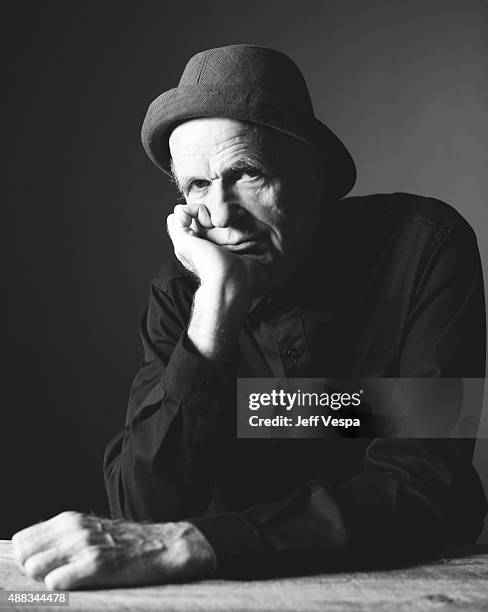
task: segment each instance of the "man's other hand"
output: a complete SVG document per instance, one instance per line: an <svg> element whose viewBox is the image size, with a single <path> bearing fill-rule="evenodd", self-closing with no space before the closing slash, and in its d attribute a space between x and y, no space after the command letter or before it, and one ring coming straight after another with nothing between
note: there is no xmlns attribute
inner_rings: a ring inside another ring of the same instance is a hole
<svg viewBox="0 0 488 612"><path fill-rule="evenodd" d="M38 580L43 580L48 589L69 590L84 587L118 587L175 582L209 577L215 572L216 562L214 551L206 539L196 527L186 522L151 524L101 518L72 511L66 511L44 522L36 524L18 532L12 538L14 558L20 569L27 575Z"/></svg>

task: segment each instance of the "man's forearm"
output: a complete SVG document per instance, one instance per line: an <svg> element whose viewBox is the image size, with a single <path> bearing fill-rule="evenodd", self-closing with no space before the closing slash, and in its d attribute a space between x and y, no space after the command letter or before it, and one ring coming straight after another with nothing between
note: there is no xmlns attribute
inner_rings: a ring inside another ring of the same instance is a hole
<svg viewBox="0 0 488 612"><path fill-rule="evenodd" d="M250 298L237 283L228 281L201 285L195 294L192 314L187 335L190 340L201 355L206 358L213 361L225 361L231 359L235 353L237 342L242 325L250 304Z"/></svg>

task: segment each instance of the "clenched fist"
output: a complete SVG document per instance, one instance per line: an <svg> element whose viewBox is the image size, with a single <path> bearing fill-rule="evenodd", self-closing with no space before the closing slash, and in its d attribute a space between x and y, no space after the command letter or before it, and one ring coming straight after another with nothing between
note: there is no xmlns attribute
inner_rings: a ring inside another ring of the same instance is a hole
<svg viewBox="0 0 488 612"><path fill-rule="evenodd" d="M176 205L173 212L167 219L167 229L174 246L175 255L185 267L199 278L201 284L217 284L236 283L244 296L252 297L259 294L266 286L266 273L259 242L259 236L251 235L233 229L215 227L212 223L207 208L202 204L187 204L185 205Z"/></svg>
<svg viewBox="0 0 488 612"><path fill-rule="evenodd" d="M48 589L69 590L81 587L118 587L173 582L210 577L215 572L216 560L212 547L196 527L186 522L155 524L106 519L70 511L66 511L48 520L19 531L12 538L14 558L20 569L27 575L38 580L43 580Z"/></svg>

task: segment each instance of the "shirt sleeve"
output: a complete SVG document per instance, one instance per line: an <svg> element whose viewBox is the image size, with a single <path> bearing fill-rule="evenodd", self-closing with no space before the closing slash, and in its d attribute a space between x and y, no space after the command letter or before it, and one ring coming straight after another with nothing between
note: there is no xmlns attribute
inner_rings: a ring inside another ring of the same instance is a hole
<svg viewBox="0 0 488 612"><path fill-rule="evenodd" d="M204 513L210 501L212 492L213 457L210 451L217 432L218 422L217 415L234 377L235 361L216 365L200 356L194 351L186 333L187 316L177 304L176 296L153 283L148 306L141 320L140 332L144 351L144 357L130 392L125 428L107 445L104 460L105 485L112 516L136 520L165 521L181 520L186 517Z"/></svg>
<svg viewBox="0 0 488 612"><path fill-rule="evenodd" d="M325 479L316 479L303 485L292 495L276 502L257 505L243 511L191 519L215 548L218 561L218 574L224 576L265 574L351 566L375 566L428 555L448 543L473 542L480 533L487 507L482 487L472 464L474 439L377 438L370 443L365 454L362 471L340 486L333 486ZM474 234L468 228L460 227L446 233L436 241L426 263L412 303L400 359L400 376L416 378L443 377L484 377L485 325L483 284L479 255Z"/></svg>

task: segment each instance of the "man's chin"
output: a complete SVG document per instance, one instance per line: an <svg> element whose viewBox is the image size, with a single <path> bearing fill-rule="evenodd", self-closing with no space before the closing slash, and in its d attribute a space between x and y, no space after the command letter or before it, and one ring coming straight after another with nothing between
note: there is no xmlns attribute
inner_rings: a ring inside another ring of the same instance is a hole
<svg viewBox="0 0 488 612"><path fill-rule="evenodd" d="M244 255L245 257L254 261L262 265L267 273L265 274L266 280L262 285L260 295L271 295L284 288L287 284L289 280L289 276L285 263L268 253L256 255L252 254Z"/></svg>
<svg viewBox="0 0 488 612"><path fill-rule="evenodd" d="M262 248L250 249L238 254L239 257L247 261L250 268L254 270L255 279L257 282L254 289L254 296L257 297L268 295L275 290L275 286L279 281L282 275L278 271L281 266L277 266L276 258L270 253Z"/></svg>

